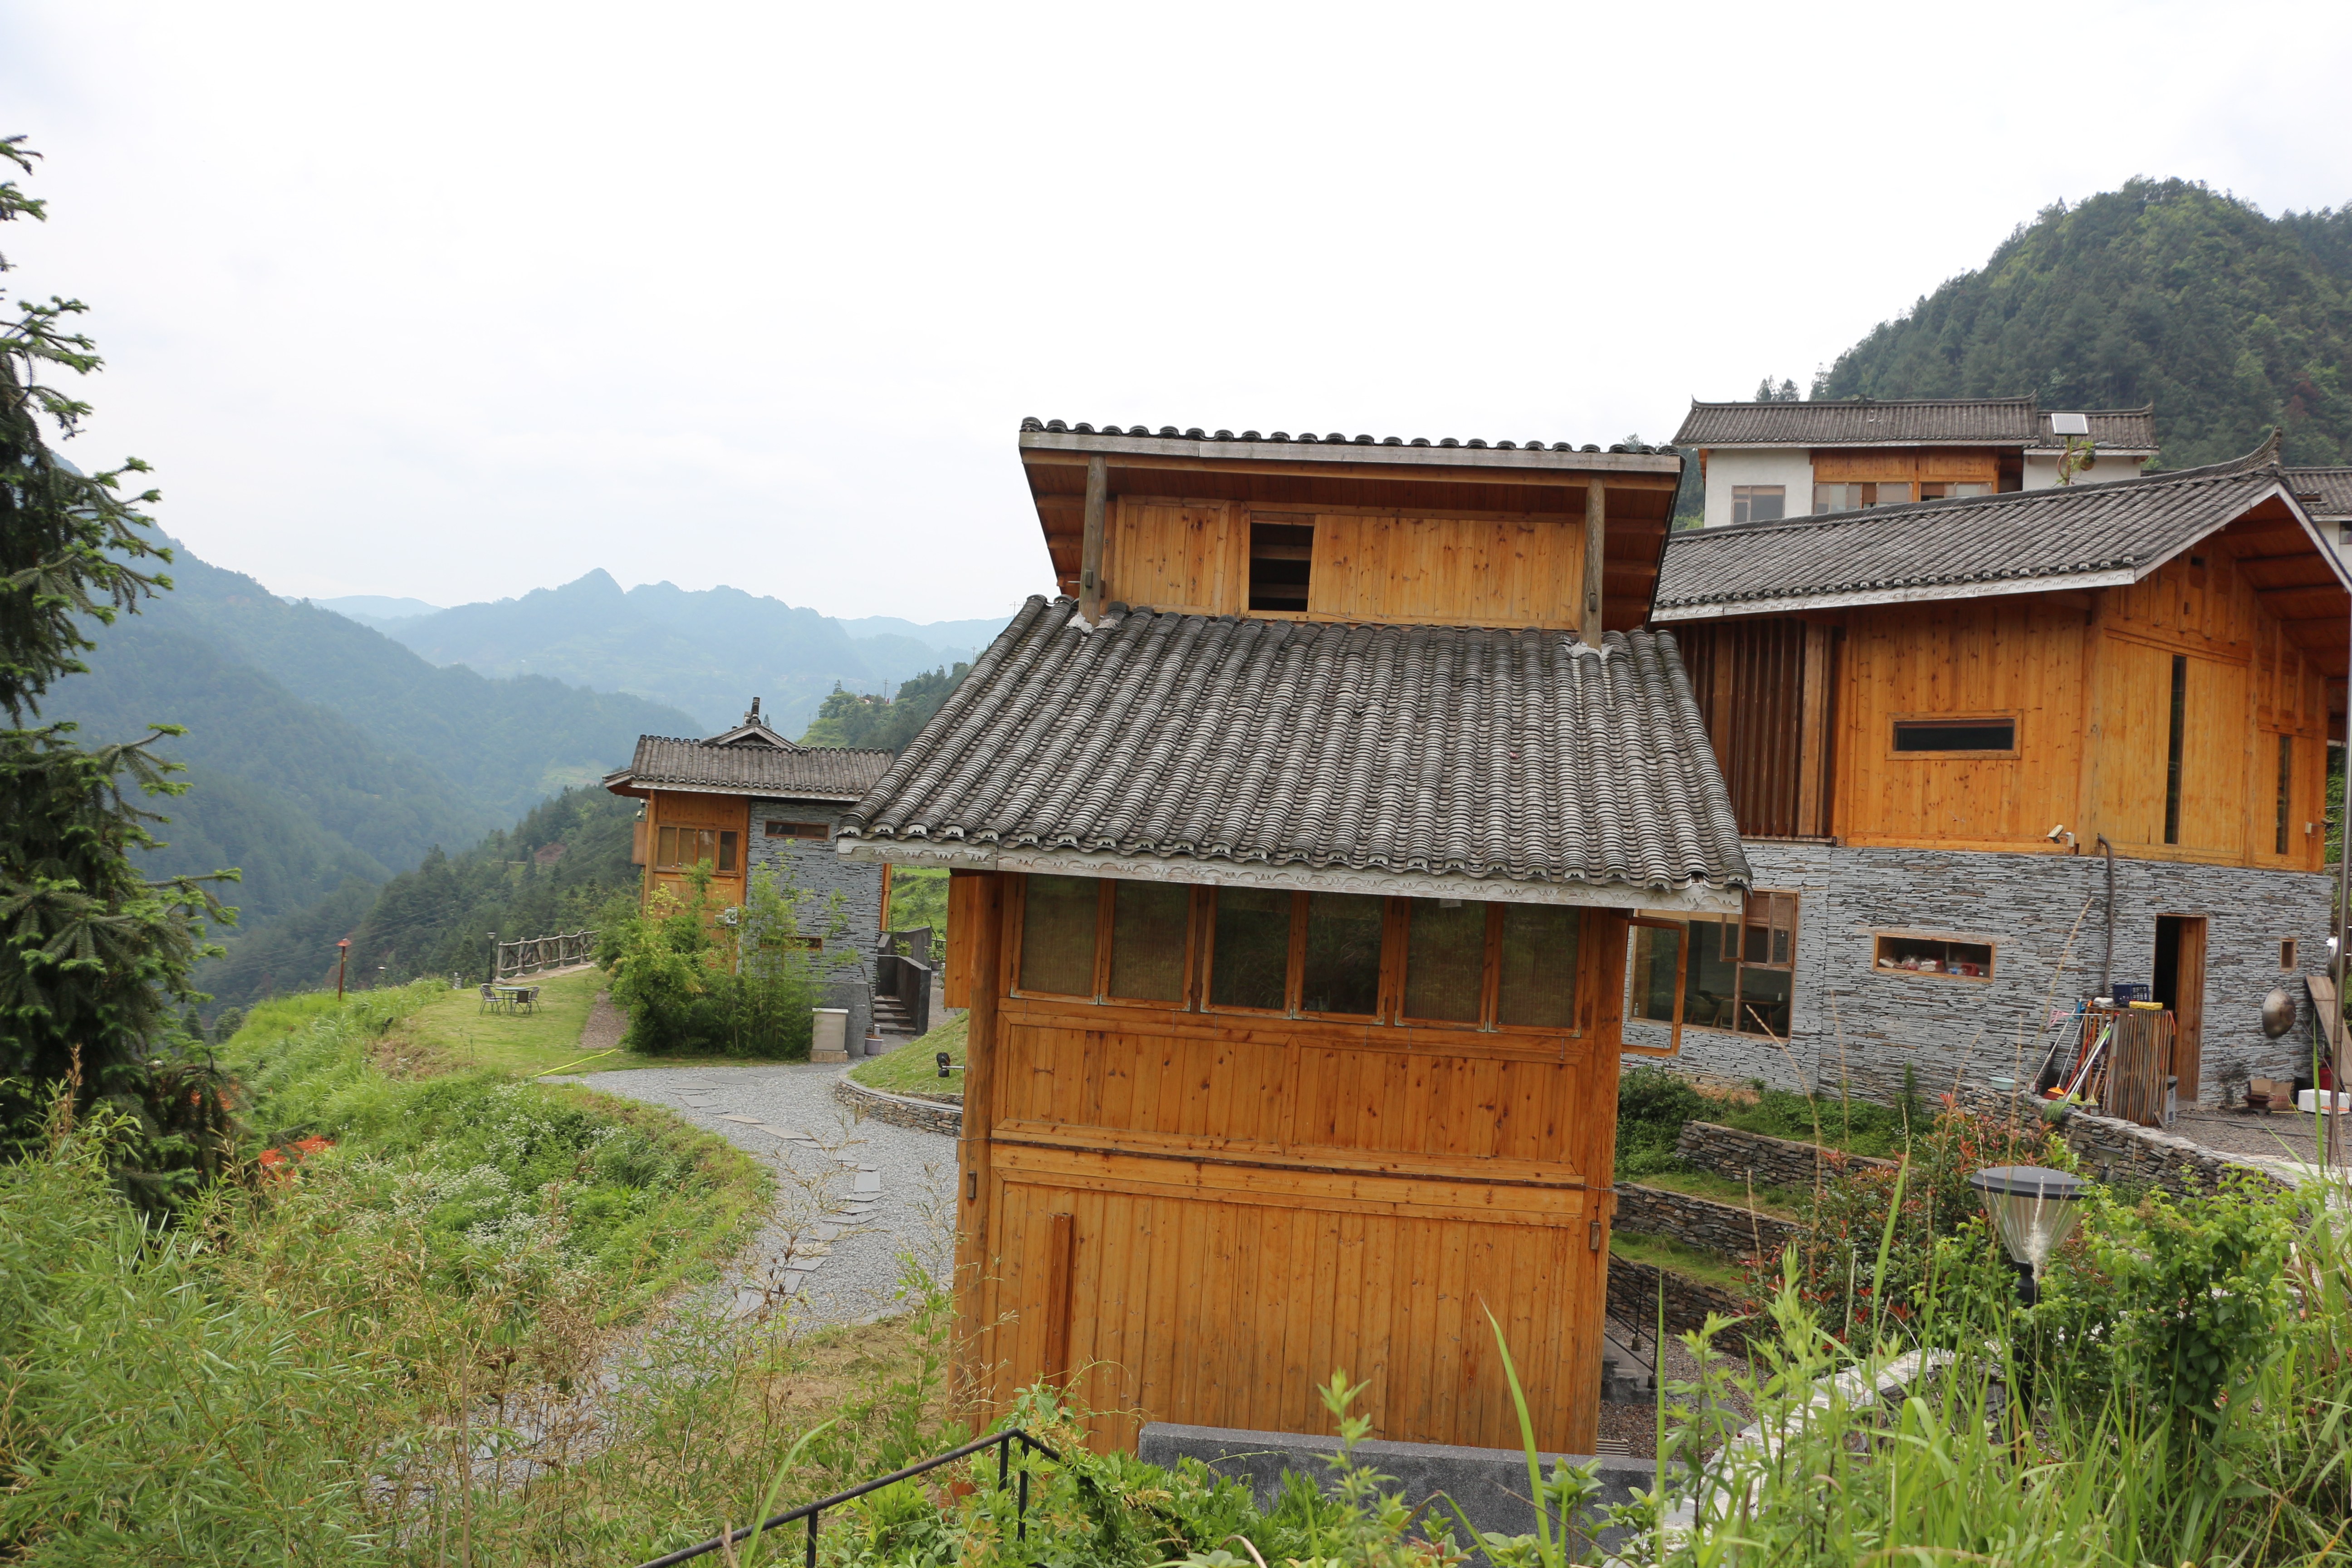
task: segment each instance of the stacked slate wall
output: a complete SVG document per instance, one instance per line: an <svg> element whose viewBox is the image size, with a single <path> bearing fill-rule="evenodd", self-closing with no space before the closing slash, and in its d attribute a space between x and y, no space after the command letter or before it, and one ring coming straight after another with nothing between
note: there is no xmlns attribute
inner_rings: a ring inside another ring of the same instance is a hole
<svg viewBox="0 0 2352 1568"><path fill-rule="evenodd" d="M2054 1037L2043 1028L2049 1006L2067 1009L2099 985L2104 940L2104 858L2093 854L2040 855L1754 842L1744 845L1758 888L1800 894L1792 1034L1784 1047L1767 1038L1685 1026L1677 1068L1698 1077L1834 1091L1843 1084L1868 1099L1893 1100L1909 1069L1925 1096L2006 1076L2031 1080ZM2204 916L2209 924L2200 1100L2212 1105L2250 1075L2293 1077L2308 1043L2310 1005L2300 974L2323 972L2329 930L2330 880L2325 874L2117 859L2114 981L2152 981L2158 915ZM1995 977L1980 981L1873 968L1875 932L1929 932L1995 945ZM2259 1010L2269 991L2284 984L2299 1007L2298 1027L2276 1041L2262 1034ZM2296 938L2303 971L2280 970L2279 942Z"/></svg>
<svg viewBox="0 0 2352 1568"><path fill-rule="evenodd" d="M837 827L843 803L754 797L750 804L750 847L746 865L754 876L765 870L812 896L800 907L799 924L803 934L823 938L828 957L845 948L856 955L856 969L824 967L833 984L824 1005L848 1008L851 1040L861 1040L871 1030L874 956L881 924L882 866L848 861L836 854L829 839L807 839L767 834L768 822L824 823L829 833ZM829 931L831 899L839 893L848 934L838 938Z"/></svg>

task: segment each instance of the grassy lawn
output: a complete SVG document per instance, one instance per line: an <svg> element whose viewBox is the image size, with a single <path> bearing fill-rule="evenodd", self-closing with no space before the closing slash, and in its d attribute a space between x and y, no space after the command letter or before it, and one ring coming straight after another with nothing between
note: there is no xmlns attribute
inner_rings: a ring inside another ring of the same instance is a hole
<svg viewBox="0 0 2352 1568"><path fill-rule="evenodd" d="M961 1065L964 1058L968 1016L961 1016L883 1057L869 1059L852 1070L849 1076L858 1083L887 1092L932 1095L962 1093L961 1073L943 1080L937 1076L935 1057L939 1051L947 1050L953 1064Z"/></svg>
<svg viewBox="0 0 2352 1568"><path fill-rule="evenodd" d="M1696 1279L1703 1283L1737 1293L1745 1289L1745 1277L1740 1268L1730 1261L1669 1239L1625 1230L1612 1230L1610 1247L1613 1256Z"/></svg>
<svg viewBox="0 0 2352 1568"><path fill-rule="evenodd" d="M1635 1177L1640 1184L1712 1200L1746 1210L1750 1206L1750 1190L1745 1183L1706 1173L1690 1172L1659 1172ZM1794 1221L1802 1194L1781 1188L1759 1185L1753 1190L1753 1207L1758 1213Z"/></svg>
<svg viewBox="0 0 2352 1568"><path fill-rule="evenodd" d="M425 1058L450 1068L488 1069L528 1078L578 1064L576 1070L590 1073L625 1068L683 1065L720 1058L644 1055L616 1050L582 1063L581 1036L595 997L607 984L608 975L592 969L543 981L537 1012L521 1014L483 1012L478 989L442 992L395 1026L394 1046L414 1048Z"/></svg>

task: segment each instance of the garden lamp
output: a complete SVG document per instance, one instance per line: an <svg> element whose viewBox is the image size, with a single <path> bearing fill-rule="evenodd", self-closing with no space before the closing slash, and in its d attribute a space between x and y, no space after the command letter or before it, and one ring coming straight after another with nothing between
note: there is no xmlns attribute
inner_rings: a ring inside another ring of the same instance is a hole
<svg viewBox="0 0 2352 1568"><path fill-rule="evenodd" d="M2080 1220L2074 1205L2088 1194L2086 1184L2071 1173L2036 1166L2014 1165L1984 1169L1969 1177L1969 1185L1979 1193L1988 1215L2020 1274L2020 1296L2024 1304L2032 1305L2038 1297L2037 1278L2051 1256Z"/></svg>

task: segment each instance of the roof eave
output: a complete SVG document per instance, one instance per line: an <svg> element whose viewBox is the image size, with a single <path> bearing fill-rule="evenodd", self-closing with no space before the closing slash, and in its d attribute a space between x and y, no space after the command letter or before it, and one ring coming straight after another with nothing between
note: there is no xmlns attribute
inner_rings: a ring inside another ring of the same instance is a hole
<svg viewBox="0 0 2352 1568"><path fill-rule="evenodd" d="M1211 461L1328 463L1336 466L1513 469L1573 472L1678 473L1682 459L1677 452L1627 453L1371 445L1328 442L1224 441L1046 431L1020 433L1020 450L1116 455Z"/></svg>
<svg viewBox="0 0 2352 1568"><path fill-rule="evenodd" d="M2124 567L2096 572L1940 584L1923 584L1837 592L1789 594L1774 596L1654 608L1651 621L1662 625L1768 614L2042 593L2129 585L2146 574L2134 568Z"/></svg>
<svg viewBox="0 0 2352 1568"><path fill-rule="evenodd" d="M835 840L835 851L846 860L920 867L1073 875L1277 890L1476 899L1484 901L1656 910L1664 912L1738 914L1743 908L1742 882L1716 885L1698 879L1677 887L1644 888L1623 882L1542 882L1426 873L1247 864L1194 858L1030 848L1005 849L980 843L864 839L844 836Z"/></svg>

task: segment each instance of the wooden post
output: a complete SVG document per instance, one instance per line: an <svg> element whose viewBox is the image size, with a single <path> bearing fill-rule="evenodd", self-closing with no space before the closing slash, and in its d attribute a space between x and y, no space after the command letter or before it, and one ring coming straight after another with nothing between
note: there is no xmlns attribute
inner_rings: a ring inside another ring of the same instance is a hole
<svg viewBox="0 0 2352 1568"><path fill-rule="evenodd" d="M1048 1215L1045 1314L1045 1344L1042 1372L1059 1387L1070 1370L1068 1347L1071 1321L1070 1287L1074 1248L1074 1215L1065 1212Z"/></svg>
<svg viewBox="0 0 2352 1568"><path fill-rule="evenodd" d="M1580 624L1582 640L1597 649L1601 646L1606 512L1605 489L1601 475L1595 473L1588 476L1585 511L1584 601Z"/></svg>
<svg viewBox="0 0 2352 1568"><path fill-rule="evenodd" d="M1005 904L1002 874L988 871L972 879L980 885L969 906L973 918L963 1108L958 1143L958 1177L954 1289L957 1310L954 1384L958 1396L982 1404L992 1414L996 1393L995 1337L986 1313L994 1263L990 1255L992 1188L991 1145L1003 948L1002 929Z"/></svg>
<svg viewBox="0 0 2352 1568"><path fill-rule="evenodd" d="M1103 604L1102 573L1107 501L1107 458L1097 453L1088 458L1085 503L1079 604L1080 614L1090 623L1099 618Z"/></svg>
<svg viewBox="0 0 2352 1568"><path fill-rule="evenodd" d="M1829 837L1828 782L1831 630L1827 626L1809 622L1805 625L1801 687L1799 791L1797 830L1800 835Z"/></svg>

